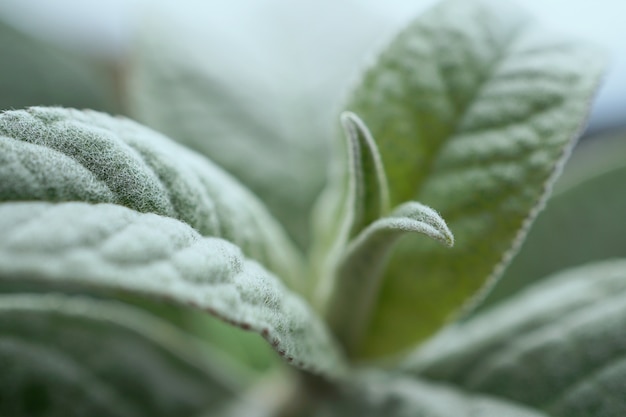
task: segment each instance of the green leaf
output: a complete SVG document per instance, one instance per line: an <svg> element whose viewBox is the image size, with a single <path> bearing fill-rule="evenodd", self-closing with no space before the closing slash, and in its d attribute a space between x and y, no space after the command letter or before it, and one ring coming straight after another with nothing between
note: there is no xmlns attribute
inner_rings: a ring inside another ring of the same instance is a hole
<svg viewBox="0 0 626 417"><path fill-rule="evenodd" d="M84 298L69 298L57 295L0 295L0 362L2 369L0 380L0 415L7 416L151 416L196 415L208 408L216 408L233 397L238 388L233 379L222 367L203 360L196 346L173 328L139 311L120 303L91 300Z"/></svg>
<svg viewBox="0 0 626 417"><path fill-rule="evenodd" d="M626 136L622 134L609 138L594 138L582 143L566 166L563 174L555 186L555 191L546 208L539 216L516 257L488 296L478 307L478 312L513 295L521 289L548 275L565 268L614 257L626 257L626 223L623 218L626 208L626 193L620 191L626 183Z"/></svg>
<svg viewBox="0 0 626 417"><path fill-rule="evenodd" d="M298 295L290 291L273 275L257 263L244 257L239 248L220 238L204 238L190 227L177 220L149 213L140 213L118 205L107 204L22 202L0 204L0 281L49 286L53 289L101 292L107 295L125 294L166 301L180 306L203 310L233 325L261 334L287 362L301 368L335 378L344 372L344 365L335 345L324 324Z"/></svg>
<svg viewBox="0 0 626 417"><path fill-rule="evenodd" d="M317 282L313 282L316 301L320 306L324 305L332 290L336 276L336 269L350 241L368 225L388 213L389 209L388 185L378 150L375 142L364 123L354 113L346 112L340 116L345 134L336 150L341 156L335 159L341 162L335 166L343 180L331 182L319 199L314 214L314 242L311 259Z"/></svg>
<svg viewBox="0 0 626 417"><path fill-rule="evenodd" d="M26 110L4 112L0 116L0 201L78 201L119 204L141 212L148 212L171 217L187 223L203 235L223 238L239 246L245 255L262 263L293 286L301 285L302 268L298 264L299 255L290 243L279 225L267 212L259 201L235 180L209 161L171 141L165 137L130 120L95 112L56 108L31 108Z"/></svg>
<svg viewBox="0 0 626 417"><path fill-rule="evenodd" d="M547 417L545 414L508 402L486 396L468 393L443 385L434 384L403 376L372 373L359 374L359 380L331 402L319 404L317 410L308 415L312 417L317 416L332 417L336 416L347 417L377 417L381 416L396 417L505 417Z"/></svg>
<svg viewBox="0 0 626 417"><path fill-rule="evenodd" d="M392 248L398 239L408 233L417 233L425 235L449 247L453 245L454 239L444 220L432 209L416 202L409 202L401 205L388 216L377 220L369 226L348 245L343 258L339 264L335 279L335 288L331 291L332 297L327 312L327 321L343 343L349 353L353 353L362 341L364 326L369 321L375 301L375 296L379 290L382 272Z"/></svg>
<svg viewBox="0 0 626 417"><path fill-rule="evenodd" d="M626 260L616 260L591 265L563 272L536 285L508 301L469 320L450 326L426 344L405 365L406 369L423 377L453 383L469 390L506 398L541 409L556 417L598 416L617 417L626 414L626 292Z"/></svg>
<svg viewBox="0 0 626 417"><path fill-rule="evenodd" d="M352 238L368 225L386 214L389 209L388 185L381 159L375 142L365 124L354 113L346 112L341 117L348 144L348 154L350 170L349 179L351 183L349 189L353 197L348 200L352 207L349 211L352 213L350 225L349 237Z"/></svg>
<svg viewBox="0 0 626 417"><path fill-rule="evenodd" d="M385 275L378 308L370 326L361 354L367 356L390 354L408 347L432 334L487 281L493 281L509 261L543 203L582 125L601 74L603 58L577 41L565 40L540 28L523 12L505 2L485 0L447 0L426 13L398 35L366 73L345 107L362 117L377 141L388 180L392 207L407 201L418 201L436 209L446 220L455 237L455 249L447 250L425 239L406 238L394 252Z"/></svg>

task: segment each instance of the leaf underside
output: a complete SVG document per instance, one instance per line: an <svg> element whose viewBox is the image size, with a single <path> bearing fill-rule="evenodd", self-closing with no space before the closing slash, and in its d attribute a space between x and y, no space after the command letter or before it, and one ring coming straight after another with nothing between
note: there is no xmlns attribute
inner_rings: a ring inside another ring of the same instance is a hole
<svg viewBox="0 0 626 417"><path fill-rule="evenodd" d="M410 25L394 40L365 74L345 107L364 120L378 144L389 185L391 206L416 200L437 210L455 235L455 249L449 250L424 239L409 237L402 240L391 257L377 308L361 353L365 357L395 353L429 336L487 282L496 278L511 257L544 200L587 115L590 101L599 81L603 58L579 42L564 40L540 28L523 12L503 2L486 0L448 0L435 7Z"/></svg>
<svg viewBox="0 0 626 417"><path fill-rule="evenodd" d="M614 260L569 270L547 279L503 303L466 321L450 326L429 342L404 364L405 370L423 377L451 383L471 391L505 398L542 410L555 417L594 416L618 417L626 414L626 298L626 260Z"/></svg>

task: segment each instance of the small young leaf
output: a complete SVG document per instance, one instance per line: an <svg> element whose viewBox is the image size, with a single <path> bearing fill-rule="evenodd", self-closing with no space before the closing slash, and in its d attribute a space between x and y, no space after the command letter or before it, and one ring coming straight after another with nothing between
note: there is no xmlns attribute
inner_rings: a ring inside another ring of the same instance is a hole
<svg viewBox="0 0 626 417"><path fill-rule="evenodd" d="M21 202L0 204L0 281L25 285L48 285L54 289L102 292L108 295L126 294L167 301L180 306L204 310L233 325L259 333L289 362L298 367L332 377L340 376L344 370L342 359L324 324L301 298L287 289L278 279L257 263L244 257L238 247L222 239L203 237L190 227L177 220L148 213L140 213L118 205L105 204Z"/></svg>
<svg viewBox="0 0 626 417"><path fill-rule="evenodd" d="M481 311L498 302L513 295L522 288L562 269L600 260L626 256L626 223L623 218L626 211L626 193L620 191L626 183L626 135L622 134L611 138L594 138L582 143L566 166L563 175L555 185L555 191L546 208L539 216L516 257L491 292L473 313Z"/></svg>
<svg viewBox="0 0 626 417"><path fill-rule="evenodd" d="M377 142L388 179L391 205L397 205L407 201L417 201L437 209L455 234L455 249L447 250L424 239L408 238L399 244L389 263L376 312L361 354L371 356L394 353L428 337L488 281L495 279L512 256L545 199L582 125L602 71L603 57L579 42L566 40L542 30L523 12L499 0L446 0L415 21L394 40L365 74L346 107L363 118Z"/></svg>
<svg viewBox="0 0 626 417"><path fill-rule="evenodd" d="M208 408L217 408L234 397L239 387L223 367L203 361L200 350L175 329L139 311L121 303L47 295L0 295L0 361L2 372L0 379L0 415L16 417L49 416L122 416L126 417L153 416L197 415Z"/></svg>
<svg viewBox="0 0 626 417"><path fill-rule="evenodd" d="M312 259L313 267L316 271L319 282L311 283L316 285L314 297L317 304L324 305L332 290L336 276L336 269L350 241L368 225L386 214L389 210L388 186L381 160L376 144L364 123L354 113L346 112L341 117L345 138L338 148L337 169L341 170L342 181L335 181L326 188L318 203L315 213L315 235Z"/></svg>
<svg viewBox="0 0 626 417"><path fill-rule="evenodd" d="M155 132L127 119L95 112L56 108L31 108L27 110L3 112L0 116L0 201L83 201L97 203L115 203L142 212L149 212L174 218L186 222L203 235L223 238L239 246L247 256L260 262L294 286L300 285L296 280L301 277L298 252L293 248L279 225L267 212L261 203L235 180L208 160L186 149Z"/></svg>
<svg viewBox="0 0 626 417"><path fill-rule="evenodd" d="M348 157L350 170L349 175L349 189L354 196L350 202L353 208L351 212L353 213L349 235L351 239L368 225L386 214L389 209L388 185L380 155L375 142L365 124L353 113L345 112L341 118L348 144Z"/></svg>
<svg viewBox="0 0 626 417"><path fill-rule="evenodd" d="M317 411L309 413L308 417L410 417L414 416L427 417L548 417L541 412L534 410L503 400L477 394L464 392L444 385L433 384L404 376L375 373L358 374L358 380L332 402L318 404Z"/></svg>
<svg viewBox="0 0 626 417"><path fill-rule="evenodd" d="M350 354L358 347L373 310L376 295L380 287L382 272L392 248L399 238L408 233L417 233L425 235L449 247L453 245L454 239L444 220L432 209L416 202L409 202L400 206L389 215L374 222L364 230L350 243L343 258L338 266L327 318L331 327L338 335Z"/></svg>
<svg viewBox="0 0 626 417"><path fill-rule="evenodd" d="M428 378L456 384L469 390L506 398L538 408L555 417L596 416L618 417L626 414L626 272L626 260L619 260L590 265L561 273L538 284L508 301L471 319L450 326L426 344L405 365L406 370Z"/></svg>

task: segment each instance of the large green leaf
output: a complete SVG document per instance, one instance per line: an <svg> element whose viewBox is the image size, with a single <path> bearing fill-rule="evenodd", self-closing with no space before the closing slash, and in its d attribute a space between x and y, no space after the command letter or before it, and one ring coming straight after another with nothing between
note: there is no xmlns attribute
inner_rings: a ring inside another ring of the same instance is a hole
<svg viewBox="0 0 626 417"><path fill-rule="evenodd" d="M471 391L485 393L509 399L541 409L556 417L598 416L617 417L626 415L626 304L626 260L616 260L582 267L565 272L546 280L504 303L467 321L450 326L429 342L405 364L406 369L421 376L456 384Z"/></svg>
<svg viewBox="0 0 626 417"><path fill-rule="evenodd" d="M377 417L381 416L396 417L547 417L543 413L515 404L492 397L464 392L449 386L434 384L403 376L371 373L358 376L360 380L346 389L331 402L321 404L316 411L311 412L306 416L335 417Z"/></svg>
<svg viewBox="0 0 626 417"><path fill-rule="evenodd" d="M110 296L131 295L170 302L176 305L203 310L233 325L261 334L287 361L298 367L333 377L341 375L344 371L342 360L324 324L300 297L289 290L273 275L256 262L245 258L238 247L222 239L203 237L190 227L180 221L150 213L140 213L122 206L110 204L18 202L0 204L0 282L36 285L57 290L99 292Z"/></svg>
<svg viewBox="0 0 626 417"><path fill-rule="evenodd" d="M25 110L4 112L0 116L0 201L78 201L119 204L141 212L148 212L172 217L187 223L203 235L223 238L239 246L247 256L257 260L293 285L302 280L302 273L298 264L298 253L292 246L279 225L267 212L259 201L230 176L201 156L186 149L155 132L127 119L112 117L98 112L53 108L32 108Z"/></svg>
<svg viewBox="0 0 626 417"><path fill-rule="evenodd" d="M455 235L455 249L449 250L426 239L405 237L391 258L375 315L361 353L366 356L392 353L409 346L433 333L488 280L495 279L512 256L546 197L549 189L581 128L602 71L603 57L578 42L563 39L540 28L523 12L505 2L485 0L447 0L420 17L395 38L365 74L345 107L362 117L378 144L389 185L391 207L414 199L439 211Z"/></svg>
<svg viewBox="0 0 626 417"><path fill-rule="evenodd" d="M0 415L13 417L54 416L155 416L198 415L208 408L216 408L231 399L238 389L233 376L220 366L207 362L196 347L173 328L139 311L119 303L48 295L0 295L0 308Z"/></svg>
<svg viewBox="0 0 626 417"><path fill-rule="evenodd" d="M479 307L478 311L515 294L520 289L564 268L613 257L626 257L626 222L623 217L626 212L626 193L622 191L626 182L626 136L622 134L607 138L594 138L582 143L566 166L563 174L555 186L554 194L532 228L518 254L489 294Z"/></svg>

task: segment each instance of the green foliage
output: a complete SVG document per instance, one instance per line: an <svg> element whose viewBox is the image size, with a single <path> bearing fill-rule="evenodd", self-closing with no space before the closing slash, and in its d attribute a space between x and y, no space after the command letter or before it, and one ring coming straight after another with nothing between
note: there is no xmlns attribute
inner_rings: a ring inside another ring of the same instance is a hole
<svg viewBox="0 0 626 417"><path fill-rule="evenodd" d="M84 203L8 203L0 204L0 225L4 237L0 245L0 280L16 280L20 284L46 284L52 287L75 287L82 291L124 292L167 301L182 306L204 310L232 324L261 334L287 360L297 366L334 376L342 373L342 362L325 328L301 298L287 290L278 279L257 263L245 258L238 247L220 238L204 238L183 222L149 213L145 214L114 204L91 205Z"/></svg>
<svg viewBox="0 0 626 417"><path fill-rule="evenodd" d="M266 66L249 65L255 53L239 60L215 33L233 33L202 24L206 7L191 3L169 10L196 19L185 29L164 29L164 20L150 18L140 36L125 95L140 118L212 160L130 120L89 110L37 107L0 113L0 414L15 416L255 415L260 416L419 416L620 417L626 414L626 260L605 261L542 278L564 267L623 254L623 226L615 221L625 208L623 141L600 143L581 151L557 188L556 196L517 259L489 297L484 296L511 260L545 202L579 134L602 71L602 58L591 48L546 32L519 9L495 0L445 0L399 32L351 89L340 117L344 134L331 134L332 119L321 121L329 108L310 115L289 80L272 71L272 56L262 56ZM207 54L186 54L206 40ZM283 93L271 98L268 79ZM322 191L327 166L330 180ZM561 221L557 233L548 227Z"/></svg>
<svg viewBox="0 0 626 417"><path fill-rule="evenodd" d="M394 253L385 276L378 309L369 330L363 353L369 356L397 352L432 334L489 279L495 279L509 260L541 205L576 137L601 73L602 60L593 49L551 34L539 27L523 11L499 1L479 1L451 0L442 3L411 24L395 39L366 73L352 95L347 108L361 116L377 141L388 180L391 206L413 199L438 210L456 236L452 251L415 236L406 238Z"/></svg>
<svg viewBox="0 0 626 417"><path fill-rule="evenodd" d="M194 415L208 407L218 408L236 394L238 387L233 376L222 372L217 363L207 363L200 350L179 331L139 311L119 303L50 295L0 295L0 361L3 370L0 382L0 414L8 416L152 416Z"/></svg>
<svg viewBox="0 0 626 417"><path fill-rule="evenodd" d="M27 110L5 112L0 117L0 134L5 138L0 144L2 150L0 172L0 201L80 201L118 204L140 212L148 212L175 218L190 225L203 235L223 238L239 246L246 255L263 263L275 272L292 279L298 278L298 253L291 247L280 226L270 216L260 202L226 173L206 159L180 146L159 134L124 118L114 118L97 112L68 110L55 108L32 108Z"/></svg>
<svg viewBox="0 0 626 417"><path fill-rule="evenodd" d="M565 167L564 173L555 186L554 193L545 210L538 218L536 224L528 235L519 253L505 273L505 278L498 282L479 309L483 309L514 294L539 279L567 267L614 257L626 257L626 224L623 220L623 215L626 211L626 199L624 193L617 192L626 182L626 138L622 133L614 136L591 139L583 143Z"/></svg>
<svg viewBox="0 0 626 417"><path fill-rule="evenodd" d="M321 405L318 414L310 414L327 417L353 416L374 417L384 416L395 417L429 416L446 417L547 417L546 414L518 405L483 395L464 392L448 386L430 383L411 377L371 373L360 375L353 384L345 388L333 402Z"/></svg>
<svg viewBox="0 0 626 417"><path fill-rule="evenodd" d="M595 264L560 273L531 288L505 303L471 319L449 327L429 342L405 365L408 370L428 378L450 382L474 392L479 392L505 398L540 409L555 417L586 416L619 416L626 413L624 398L626 375L626 261L620 260Z"/></svg>

